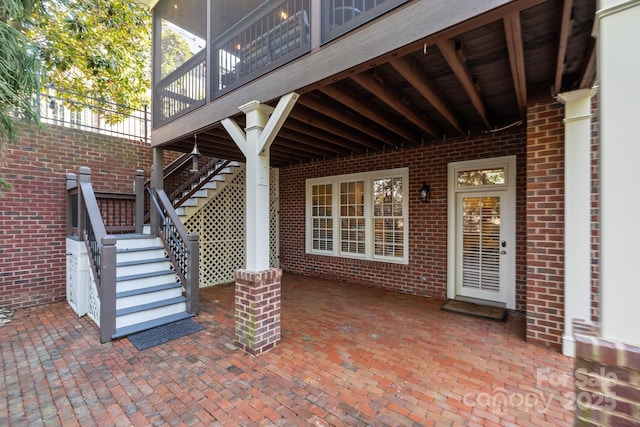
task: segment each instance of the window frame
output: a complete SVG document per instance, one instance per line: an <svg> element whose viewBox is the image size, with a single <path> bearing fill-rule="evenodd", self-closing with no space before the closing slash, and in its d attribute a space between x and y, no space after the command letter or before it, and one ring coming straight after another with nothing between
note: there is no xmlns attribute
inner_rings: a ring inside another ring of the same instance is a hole
<svg viewBox="0 0 640 427"><path fill-rule="evenodd" d="M305 252L308 254L330 256L352 259L359 259L400 264L409 264L409 171L408 167L329 176L307 179L305 187ZM374 226L374 220L378 217L374 216L374 181L381 179L392 179L401 177L402 183L402 214L403 228L402 257L379 255L375 255ZM341 215L341 183L364 181L364 217L365 249L364 254L358 254L346 252L342 252ZM313 200L313 186L331 184L332 192L332 217L333 233L332 250L313 249L313 226L312 222Z"/></svg>

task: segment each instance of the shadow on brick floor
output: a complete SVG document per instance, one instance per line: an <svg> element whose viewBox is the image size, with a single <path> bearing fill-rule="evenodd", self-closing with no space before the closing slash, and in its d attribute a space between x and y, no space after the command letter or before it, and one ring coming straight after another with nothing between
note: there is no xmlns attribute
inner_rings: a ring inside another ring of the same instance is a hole
<svg viewBox="0 0 640 427"><path fill-rule="evenodd" d="M1 368L0 397L0 425L61 425L65 426L118 425L232 425L255 426L284 425L366 425L389 426L420 425L530 425L569 426L573 424L572 380L573 360L556 352L524 343L517 318L503 323L439 311L442 301L392 293L382 290L286 274L283 279L282 322L282 344L256 359L234 347L234 290L231 284L201 290L201 314L195 318L206 330L139 352L126 338L100 345L97 328L87 318L77 318L65 302L16 311L11 322L0 329Z"/></svg>

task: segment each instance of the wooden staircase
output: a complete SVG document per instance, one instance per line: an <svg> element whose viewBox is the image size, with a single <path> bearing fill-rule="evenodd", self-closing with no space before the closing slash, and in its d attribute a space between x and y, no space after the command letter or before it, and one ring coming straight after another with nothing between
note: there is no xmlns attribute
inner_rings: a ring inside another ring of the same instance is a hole
<svg viewBox="0 0 640 427"><path fill-rule="evenodd" d="M111 338L117 338L165 324L193 316L186 311L186 298L183 294L183 288L166 254L160 238L155 238L143 234L119 235L116 245L116 325L115 333Z"/></svg>
<svg viewBox="0 0 640 427"><path fill-rule="evenodd" d="M220 192L226 185L226 183L230 182L241 169L242 171L243 164L234 161L229 163L226 167L213 176L209 176L215 173L216 167L214 167L201 177L199 182L208 181L185 201L180 206L176 207L176 213L183 223L196 213ZM184 190L183 195L189 194L190 190ZM191 188L195 188L199 183L194 183ZM177 198L174 203L178 201Z"/></svg>

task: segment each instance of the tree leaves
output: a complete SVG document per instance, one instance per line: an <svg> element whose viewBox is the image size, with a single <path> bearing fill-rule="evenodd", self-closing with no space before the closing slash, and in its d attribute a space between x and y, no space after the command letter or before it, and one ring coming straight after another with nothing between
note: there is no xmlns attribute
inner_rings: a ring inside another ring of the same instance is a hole
<svg viewBox="0 0 640 427"><path fill-rule="evenodd" d="M16 137L16 130L13 117L23 118L28 122L37 121L37 108L31 101L31 96L38 90L39 76L41 72L41 65L37 55L37 49L16 27L21 27L21 19L29 12L23 7L32 7L32 2L28 1L3 0L0 4L0 48L0 149L4 141L13 141Z"/></svg>
<svg viewBox="0 0 640 427"><path fill-rule="evenodd" d="M149 9L144 6L122 0L68 0L63 2L51 0L45 3L44 13L34 17L34 26L28 34L31 39L42 40L39 44L47 71L47 81L56 87L119 104L126 104L132 108L140 108L149 102L151 39L151 22Z"/></svg>

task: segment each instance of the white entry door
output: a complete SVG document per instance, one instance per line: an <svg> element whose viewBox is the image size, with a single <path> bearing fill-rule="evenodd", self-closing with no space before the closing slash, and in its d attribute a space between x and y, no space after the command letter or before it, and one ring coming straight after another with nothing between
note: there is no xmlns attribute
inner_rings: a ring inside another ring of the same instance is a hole
<svg viewBox="0 0 640 427"><path fill-rule="evenodd" d="M500 158L480 161L459 163L449 170L454 177L450 182L453 186L450 190L450 259L449 268L450 286L448 293L450 298L464 297L501 304L508 308L515 308L515 191L509 184L509 164L513 163L512 175L515 171L515 160L503 162L511 158Z"/></svg>

